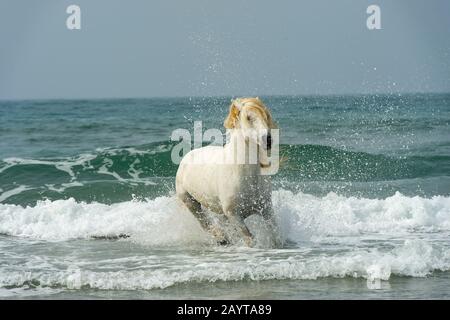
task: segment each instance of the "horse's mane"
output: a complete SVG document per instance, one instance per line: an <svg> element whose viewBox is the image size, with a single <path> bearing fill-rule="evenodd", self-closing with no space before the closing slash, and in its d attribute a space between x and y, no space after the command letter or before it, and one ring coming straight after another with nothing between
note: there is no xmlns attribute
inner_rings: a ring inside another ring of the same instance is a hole
<svg viewBox="0 0 450 320"><path fill-rule="evenodd" d="M235 128L241 111L245 107L250 108L254 110L262 116L266 120L268 124L270 129L276 129L277 127L271 115L270 111L258 97L249 97L245 98L240 98L232 100L230 106L229 113L224 122L224 128L231 129Z"/></svg>

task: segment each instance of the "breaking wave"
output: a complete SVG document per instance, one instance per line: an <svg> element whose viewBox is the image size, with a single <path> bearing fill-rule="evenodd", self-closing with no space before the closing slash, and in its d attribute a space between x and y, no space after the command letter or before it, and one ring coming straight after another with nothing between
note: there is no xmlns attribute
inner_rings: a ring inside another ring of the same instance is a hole
<svg viewBox="0 0 450 320"><path fill-rule="evenodd" d="M0 287L47 287L111 289L124 290L165 288L173 285L190 282L241 281L253 280L312 279L327 277L359 277L369 279L388 280L392 275L423 277L440 270L445 271L450 270L450 248L447 241L450 234L450 198L441 196L430 198L408 197L398 193L385 199L371 199L339 196L332 193L322 197L282 190L273 193L274 207L283 237L287 244L283 249L263 249L238 247L217 247L209 236L203 231L193 216L179 205L173 196L143 201L136 200L113 204L89 203L78 202L73 199L50 201L40 201L34 206L25 207L9 204L0 204L0 232L4 235L51 242L74 239L111 238L126 234L130 237L119 241L150 248L172 247L182 251L186 248L203 248L208 254L176 254L158 257L142 255L92 262L97 267L89 268L90 262L60 261L56 269L48 268L55 261L46 261L46 268L35 271L27 265L23 271L17 269L1 272ZM249 217L247 222L251 230L258 223L257 218ZM124 261L139 262L139 268L135 269L127 267ZM28 264L37 265L43 261L32 262L38 256L30 256Z"/></svg>

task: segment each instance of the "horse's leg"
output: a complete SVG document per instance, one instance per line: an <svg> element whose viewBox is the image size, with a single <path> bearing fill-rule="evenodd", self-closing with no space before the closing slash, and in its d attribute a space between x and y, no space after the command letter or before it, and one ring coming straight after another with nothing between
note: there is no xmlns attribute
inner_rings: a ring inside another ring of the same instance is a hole
<svg viewBox="0 0 450 320"><path fill-rule="evenodd" d="M185 192L185 193L177 195L181 200L191 212L198 221L203 229L217 239L218 243L222 245L226 245L230 242L226 238L222 231L218 228L212 225L209 220L202 208L200 203L193 197L189 193Z"/></svg>
<svg viewBox="0 0 450 320"><path fill-rule="evenodd" d="M276 247L278 247L282 246L282 240L280 234L278 225L275 219L274 213L272 207L270 206L265 208L264 208L261 213L262 216L267 225L269 226L272 238Z"/></svg>
<svg viewBox="0 0 450 320"><path fill-rule="evenodd" d="M238 213L233 212L233 210L227 209L229 210L224 210L224 212L229 221L235 226L235 228L243 234L244 240L246 244L250 247L253 245L253 236L250 232L246 225L245 226L244 220L240 214Z"/></svg>

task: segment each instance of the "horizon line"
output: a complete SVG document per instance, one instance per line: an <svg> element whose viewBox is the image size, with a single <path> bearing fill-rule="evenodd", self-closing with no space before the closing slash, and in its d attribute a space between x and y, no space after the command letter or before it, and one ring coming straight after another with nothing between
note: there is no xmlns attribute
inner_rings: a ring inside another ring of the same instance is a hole
<svg viewBox="0 0 450 320"><path fill-rule="evenodd" d="M289 94L270 94L248 95L195 95L151 96L139 96L131 97L133 96L99 97L80 97L76 98L70 97L52 97L30 98L0 98L0 102L29 101L58 101L65 100L69 101L86 100L130 100L163 99L190 99L213 98L221 99L247 96L270 97L309 97L314 96L318 97L323 96L378 96L391 96L395 95L399 96L404 95L446 94L450 94L450 91L406 91L402 92L378 92L372 93L368 92L362 93L311 93Z"/></svg>

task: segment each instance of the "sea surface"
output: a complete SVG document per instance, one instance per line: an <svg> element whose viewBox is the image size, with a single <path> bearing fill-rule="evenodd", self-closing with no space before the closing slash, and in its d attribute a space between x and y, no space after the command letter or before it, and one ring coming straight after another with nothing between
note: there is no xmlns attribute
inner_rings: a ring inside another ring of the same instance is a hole
<svg viewBox="0 0 450 320"><path fill-rule="evenodd" d="M231 98L184 98L0 101L0 298L137 299L221 298L226 299L430 299L450 299L450 94L391 94L385 95L311 96L281 96L261 97L270 109L280 128L281 153L284 159L279 172L273 179L273 204L284 245L281 249L264 245L260 217L250 217L245 221L257 239L256 248L247 248L238 241L230 246L219 246L203 231L193 216L177 202L174 196L174 179L178 165L171 162L171 150L178 142L170 140L173 130L183 128L193 132L194 121L202 121L204 129L222 127Z"/></svg>

